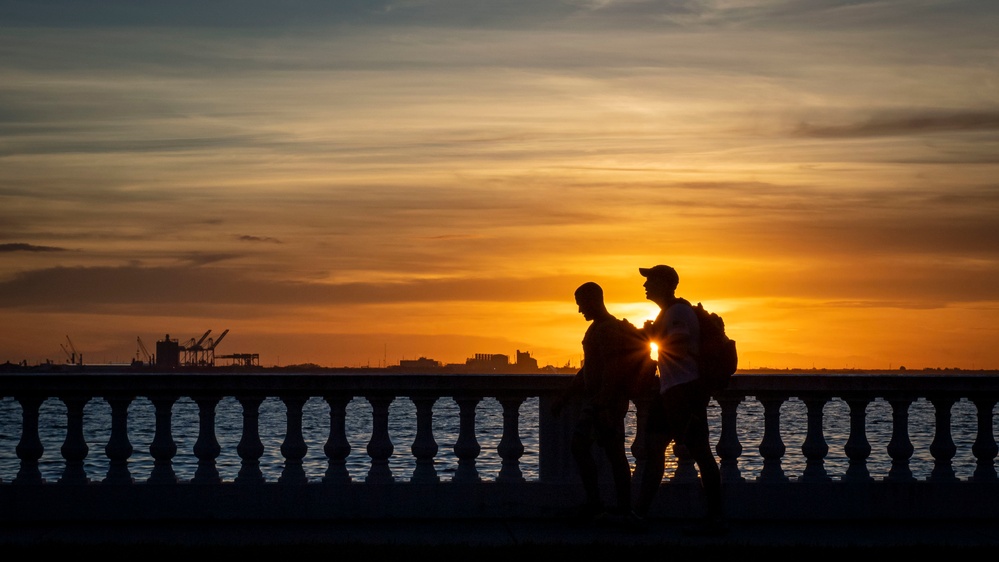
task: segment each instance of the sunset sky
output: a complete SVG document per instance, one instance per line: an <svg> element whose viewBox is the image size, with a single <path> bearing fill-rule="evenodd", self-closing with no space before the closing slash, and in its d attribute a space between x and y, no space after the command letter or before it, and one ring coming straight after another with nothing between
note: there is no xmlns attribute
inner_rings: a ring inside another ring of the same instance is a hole
<svg viewBox="0 0 999 562"><path fill-rule="evenodd" d="M87 363L131 361L140 337L150 350L167 334L181 342L230 329L216 354L259 353L261 365L379 366L422 357L458 364L478 353L529 353L543 365L579 365L584 321L573 301L573 289L588 280L604 286L610 312L640 324L658 311L645 297L638 268L666 262L680 272L679 294L722 314L746 368L999 368L999 3L992 0L604 0L198 1L1 1L0 6L0 362L66 362L67 335Z"/></svg>

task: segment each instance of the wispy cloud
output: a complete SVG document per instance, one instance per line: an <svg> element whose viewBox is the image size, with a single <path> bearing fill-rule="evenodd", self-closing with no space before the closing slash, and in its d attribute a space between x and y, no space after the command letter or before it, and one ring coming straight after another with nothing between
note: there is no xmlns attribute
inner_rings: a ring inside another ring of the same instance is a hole
<svg viewBox="0 0 999 562"><path fill-rule="evenodd" d="M53 308L96 311L107 305L142 305L199 306L205 304L234 304L251 303L257 307L297 305L322 306L356 303L415 303L475 301L504 302L530 300L565 300L569 293L546 289L555 286L573 286L573 276L535 277L522 279L481 277L460 279L416 280L404 282L334 283L308 283L260 279L260 275L234 270L192 267L152 268L128 266L127 267L55 268L25 272L12 279L0 282L0 308Z"/></svg>
<svg viewBox="0 0 999 562"><path fill-rule="evenodd" d="M219 263L238 258L240 256L235 254L221 253L195 252L191 252L183 255L183 261L196 266L200 266Z"/></svg>
<svg viewBox="0 0 999 562"><path fill-rule="evenodd" d="M933 111L931 112L909 112L905 113L895 112L875 116L864 121L839 125L826 125L807 123L800 124L796 131L798 135L807 137L826 138L869 137L919 135L937 133L962 132L982 132L999 131L999 111L969 111L955 112Z"/></svg>
<svg viewBox="0 0 999 562"><path fill-rule="evenodd" d="M0 253L19 252L64 252L69 250L65 248L46 246L35 245L24 243L4 243L0 245Z"/></svg>
<svg viewBox="0 0 999 562"><path fill-rule="evenodd" d="M269 243L278 244L282 244L283 242L277 238L271 237L265 237L250 235L238 235L237 239L242 241L251 242Z"/></svg>

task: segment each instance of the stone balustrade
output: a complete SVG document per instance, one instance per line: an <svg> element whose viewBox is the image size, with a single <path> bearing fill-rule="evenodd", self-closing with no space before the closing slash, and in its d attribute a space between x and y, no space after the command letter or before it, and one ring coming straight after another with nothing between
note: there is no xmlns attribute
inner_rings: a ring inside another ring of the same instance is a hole
<svg viewBox="0 0 999 562"><path fill-rule="evenodd" d="M92 519L271 519L490 517L549 517L562 515L582 499L567 443L572 412L556 417L549 412L550 400L569 382L567 374L406 374L390 372L346 372L312 373L211 371L164 373L85 372L0 374L0 398L13 397L22 409L21 436L14 451L0 450L0 456L16 454L20 468L15 478L0 482L0 520ZM730 388L716 398L719 434L715 449L722 469L727 512L731 518L995 518L999 512L994 410L999 394L999 375L992 373L851 374L736 374ZM694 464L677 447L675 470L667 475L651 515L666 517L695 517L703 510ZM50 397L65 403L65 440L60 449L65 468L56 482L46 481L38 467L44 449L39 436L39 406ZM260 405L267 397L277 397L285 405L285 434L279 450L285 462L279 478L268 480L261 469ZM307 399L321 397L329 407L329 433L323 449L328 465L321 478L310 478L302 466L308 447L303 437L302 412ZM237 477L225 482L215 464L221 449L216 433L216 405L230 396L242 406L242 426L236 451L241 462ZM128 464L134 453L128 426L130 406L137 397L147 398L155 407L155 434L148 451L154 462L147 480L136 479ZM172 432L172 409L181 396L192 399L198 407L198 436L192 452L198 463L192 479L179 479L173 462L178 450ZM475 465L482 452L476 409L484 398L493 398L502 406L502 427L496 450L503 463L495 478L483 478ZM344 409L357 398L371 405L371 436L365 449L371 463L363 479L352 477L344 463L351 451ZM90 450L84 437L85 407L92 400L105 400L111 409L110 436L104 450L108 466L106 475L88 474L85 467ZM976 407L977 429L972 450L977 465L971 477L958 477L951 463L956 451L951 428L951 410L960 399ZM453 399L458 406L457 467L450 479L441 477L434 465L440 449L433 431L434 410L441 399ZM400 453L389 430L389 410L399 398L413 401L415 437L409 449L415 467L408 480L392 473L389 460ZM874 444L890 454L891 466L885 475L873 475L867 465L873 448L868 439L867 409L875 399L891 404L891 440ZM909 409L919 399L934 406L933 427L915 428L934 435L928 452L934 466L926 479L913 476L912 464L926 457L914 454ZM790 456L782 432L782 406L793 398L805 404L805 431L800 451L804 470L790 476L784 468ZM538 478L527 480L521 472L523 404L530 398L537 404ZM763 408L759 443L740 442L739 404L753 400ZM842 452L848 459L847 471L834 477L825 466L830 453L826 437L831 430L849 435ZM646 405L636 403L637 425L631 445L636 474L644 468L642 437ZM830 428L824 407L835 399L849 405L848 428ZM744 449L756 446L763 465L756 477L747 478L741 462Z"/></svg>

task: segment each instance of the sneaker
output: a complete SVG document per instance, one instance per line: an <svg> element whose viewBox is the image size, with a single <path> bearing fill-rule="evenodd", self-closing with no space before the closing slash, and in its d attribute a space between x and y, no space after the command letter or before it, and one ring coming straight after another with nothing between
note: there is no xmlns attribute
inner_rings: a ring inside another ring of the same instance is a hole
<svg viewBox="0 0 999 562"><path fill-rule="evenodd" d="M611 511L601 511L593 516L591 519L593 523L599 524L605 526L612 526L621 521L623 517L619 513Z"/></svg>
<svg viewBox="0 0 999 562"><path fill-rule="evenodd" d="M647 522L633 511L629 510L623 513L619 511L605 512L600 514L594 518L594 522L601 525L632 532L644 532L648 530Z"/></svg>
<svg viewBox="0 0 999 562"><path fill-rule="evenodd" d="M631 532L643 533L649 530L648 524L646 520L635 512L630 510L623 516L623 525L625 529Z"/></svg>
<svg viewBox="0 0 999 562"><path fill-rule="evenodd" d="M606 512L602 506L586 503L577 507L572 510L570 518L574 523L587 524L595 522L605 514Z"/></svg>

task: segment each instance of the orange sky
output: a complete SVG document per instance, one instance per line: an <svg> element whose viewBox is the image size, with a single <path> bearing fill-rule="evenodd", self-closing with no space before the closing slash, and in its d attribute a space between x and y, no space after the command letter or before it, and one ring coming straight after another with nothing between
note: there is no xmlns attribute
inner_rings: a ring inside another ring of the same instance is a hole
<svg viewBox="0 0 999 562"><path fill-rule="evenodd" d="M999 368L999 129L998 4L987 1L911 0L869 2L754 0L457 3L431 0L346 7L306 1L291 11L248 0L229 18L183 0L149 12L121 1L85 9L67 1L0 6L0 248L0 361L63 362L67 335L87 362L130 361L140 336L150 351L165 334L182 341L230 329L216 353L259 353L262 365L380 366L422 356L459 363L476 354L529 352L543 365L579 364L585 322L573 303L573 289L591 279L604 285L610 311L638 323L655 315L636 268L667 262L680 272L679 294L723 314L746 368Z"/></svg>

